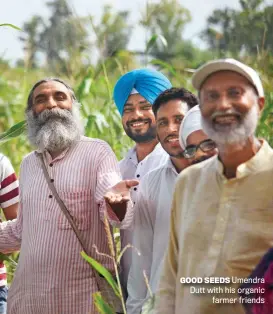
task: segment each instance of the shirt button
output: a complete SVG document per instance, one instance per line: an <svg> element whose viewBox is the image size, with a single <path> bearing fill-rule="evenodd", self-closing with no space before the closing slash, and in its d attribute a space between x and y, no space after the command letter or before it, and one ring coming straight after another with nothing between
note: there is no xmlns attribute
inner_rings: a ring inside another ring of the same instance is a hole
<svg viewBox="0 0 273 314"><path fill-rule="evenodd" d="M54 182L54 179L51 179L51 182Z"/></svg>
<svg viewBox="0 0 273 314"><path fill-rule="evenodd" d="M50 195L49 194L49 198L52 198L54 196Z"/></svg>
<svg viewBox="0 0 273 314"><path fill-rule="evenodd" d="M134 190L135 191L138 189L135 187Z"/></svg>
<svg viewBox="0 0 273 314"><path fill-rule="evenodd" d="M53 167L53 163L50 163L49 166L52 167Z"/></svg>
<svg viewBox="0 0 273 314"><path fill-rule="evenodd" d="M135 177L139 178L141 176L139 174Z"/></svg>

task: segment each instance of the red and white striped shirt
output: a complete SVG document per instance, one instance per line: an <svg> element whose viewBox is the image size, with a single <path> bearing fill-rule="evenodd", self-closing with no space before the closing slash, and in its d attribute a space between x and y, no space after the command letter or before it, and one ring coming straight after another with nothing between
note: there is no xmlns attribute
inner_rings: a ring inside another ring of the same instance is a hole
<svg viewBox="0 0 273 314"><path fill-rule="evenodd" d="M0 153L0 207L3 209L15 204L19 202L19 196L18 181L16 175L12 166L8 158ZM7 285L7 279L6 268L3 262L0 261L0 286L4 286Z"/></svg>
<svg viewBox="0 0 273 314"><path fill-rule="evenodd" d="M20 181L20 206L17 220L0 223L0 250L16 250L21 247L20 257L13 282L9 290L8 301L8 314L79 314L96 313L92 299L92 295L97 289L93 272L90 265L82 259L80 255L81 247L74 233L51 192L42 171L39 157L33 152L24 158L21 166ZM107 190L121 180L116 157L108 144L100 140L83 137L80 141L72 147L53 160L49 154L45 152L44 157L50 177L51 177L60 196L73 216L89 248L89 253L100 263L111 271L114 271L113 265L110 259L102 255L97 255L92 247L94 243L100 252L110 254L102 218L106 207L103 196ZM132 205L129 209L121 225L116 220L115 225L126 228L127 215L132 216ZM111 219L110 223L115 224Z"/></svg>

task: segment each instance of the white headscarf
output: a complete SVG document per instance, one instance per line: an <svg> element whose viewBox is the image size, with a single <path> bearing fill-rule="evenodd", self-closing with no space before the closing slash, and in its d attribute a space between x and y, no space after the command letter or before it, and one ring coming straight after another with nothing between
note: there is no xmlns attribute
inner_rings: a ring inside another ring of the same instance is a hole
<svg viewBox="0 0 273 314"><path fill-rule="evenodd" d="M180 146L184 149L186 148L187 144L187 139L189 135L196 131L201 130L202 130L201 117L201 112L199 106L200 105L196 105L187 112L181 124L179 132L179 138Z"/></svg>

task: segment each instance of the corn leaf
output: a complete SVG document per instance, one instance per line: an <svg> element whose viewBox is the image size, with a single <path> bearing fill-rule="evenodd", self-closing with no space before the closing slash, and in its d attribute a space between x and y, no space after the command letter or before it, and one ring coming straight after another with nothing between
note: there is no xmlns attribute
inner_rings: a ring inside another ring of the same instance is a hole
<svg viewBox="0 0 273 314"><path fill-rule="evenodd" d="M155 298L154 296L149 298L148 298L146 302L144 304L142 308L142 309L141 313L143 314L147 314L151 313L151 312L154 308Z"/></svg>
<svg viewBox="0 0 273 314"><path fill-rule="evenodd" d="M99 313L104 314L115 314L115 312L113 308L108 304L106 303L102 297L100 292L97 292L93 294L94 302L95 306Z"/></svg>
<svg viewBox="0 0 273 314"><path fill-rule="evenodd" d="M17 266L17 263L8 255L1 253L0 254L0 260L2 261L6 261L10 263L15 267Z"/></svg>
<svg viewBox="0 0 273 314"><path fill-rule="evenodd" d="M176 70L174 68L171 64L168 64L168 63L158 59L152 59L150 63L154 65L157 65L164 69L166 69L172 73L172 75L177 76Z"/></svg>
<svg viewBox="0 0 273 314"><path fill-rule="evenodd" d="M110 272L104 267L94 259L89 256L83 251L82 250L81 255L96 271L104 277L112 288L114 292L117 296L121 298L121 297L118 286L116 282Z"/></svg>
<svg viewBox="0 0 273 314"><path fill-rule="evenodd" d="M3 23L5 24L0 24L0 28L1 26L5 26L13 28L17 30L21 30L22 29L12 24L8 23Z"/></svg>
<svg viewBox="0 0 273 314"><path fill-rule="evenodd" d="M5 142L22 134L26 129L26 121L22 121L14 125L9 129L5 132L1 134L0 135L0 143L1 143Z"/></svg>
<svg viewBox="0 0 273 314"><path fill-rule="evenodd" d="M147 52L153 47L157 40L158 36L159 35L154 34L156 35L152 35L152 36L149 40L146 47L146 52Z"/></svg>

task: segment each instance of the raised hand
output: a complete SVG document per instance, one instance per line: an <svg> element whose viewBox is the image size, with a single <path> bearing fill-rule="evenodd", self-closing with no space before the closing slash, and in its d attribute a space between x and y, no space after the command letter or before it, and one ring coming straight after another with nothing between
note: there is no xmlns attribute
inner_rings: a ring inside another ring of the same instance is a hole
<svg viewBox="0 0 273 314"><path fill-rule="evenodd" d="M130 188L131 188L139 184L139 181L135 180L125 180L121 181L110 189L105 193L104 197L109 204L118 204L128 202L130 199Z"/></svg>

